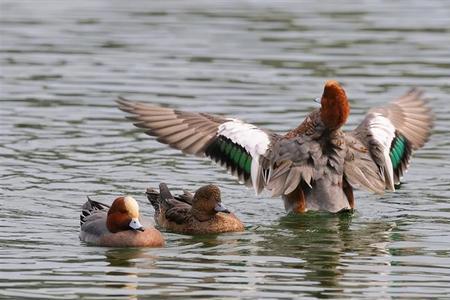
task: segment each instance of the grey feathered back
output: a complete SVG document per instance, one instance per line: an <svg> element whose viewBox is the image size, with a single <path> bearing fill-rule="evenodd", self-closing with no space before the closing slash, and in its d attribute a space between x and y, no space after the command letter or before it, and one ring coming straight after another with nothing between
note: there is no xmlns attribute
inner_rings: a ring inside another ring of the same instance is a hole
<svg viewBox="0 0 450 300"><path fill-rule="evenodd" d="M86 242L96 242L99 237L109 232L106 225L107 213L109 206L107 205L93 200L88 197L88 200L83 204L82 209L80 216L80 224L81 228L80 233L80 239Z"/></svg>
<svg viewBox="0 0 450 300"><path fill-rule="evenodd" d="M86 222L87 218L88 218L96 213L100 212L98 211L106 212L108 211L110 206L107 205L93 200L88 196L87 197L87 201L83 204L80 216L80 226L81 226Z"/></svg>

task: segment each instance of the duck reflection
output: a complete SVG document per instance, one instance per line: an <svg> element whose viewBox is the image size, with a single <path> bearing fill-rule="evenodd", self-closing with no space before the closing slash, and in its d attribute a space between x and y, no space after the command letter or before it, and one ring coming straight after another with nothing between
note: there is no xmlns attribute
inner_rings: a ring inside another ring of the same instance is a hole
<svg viewBox="0 0 450 300"><path fill-rule="evenodd" d="M318 288L316 292L310 291L311 295L315 297L327 296L323 292L330 288L339 293L345 273L350 270L346 267L351 264L353 266L359 263L354 261L354 257L364 258L371 257L378 257L377 261L387 269L389 266L390 258L378 259L390 256L386 246L390 240L390 232L395 225L380 220L364 222L360 221L352 226L353 214L349 212L337 214L311 212L301 215L289 215L281 218L278 224L261 232L265 239L259 243L265 245L260 247L259 255L274 255L300 258L305 262L288 267L305 269L304 280L316 284ZM372 272L385 272L377 267L377 271L373 270ZM364 268L370 269L369 265ZM359 264L363 264L362 260Z"/></svg>
<svg viewBox="0 0 450 300"><path fill-rule="evenodd" d="M106 287L117 291L118 289L123 290L121 294L125 293L129 299L138 299L139 277L139 270L154 268L154 263L157 256L151 254L147 248L112 248L105 251L105 261L109 264L108 269L112 269L106 272L106 275L117 277L117 281L113 280L105 283Z"/></svg>
<svg viewBox="0 0 450 300"><path fill-rule="evenodd" d="M109 264L110 266L117 267L136 267L136 260L139 260L140 267L144 261L151 264L157 256L150 254L148 249L144 248L137 248L114 248L108 249L105 253L105 259Z"/></svg>

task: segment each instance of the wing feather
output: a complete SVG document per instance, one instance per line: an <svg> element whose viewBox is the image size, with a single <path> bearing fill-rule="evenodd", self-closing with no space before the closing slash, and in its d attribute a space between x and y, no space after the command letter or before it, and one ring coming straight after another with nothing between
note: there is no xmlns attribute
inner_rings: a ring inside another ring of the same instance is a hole
<svg viewBox="0 0 450 300"><path fill-rule="evenodd" d="M349 150L345 165L345 174L347 179L352 186L361 186L377 193L382 193L386 189L394 191L394 185L399 183L402 176L408 168L412 150L418 149L424 145L429 138L433 125L434 117L423 96L423 92L417 89L412 89L408 93L384 106L372 109L356 129L346 134L346 140L349 145L354 145ZM360 151L363 147L367 151Z"/></svg>
<svg viewBox="0 0 450 300"><path fill-rule="evenodd" d="M292 167L290 170L285 182L283 189L284 189L284 194L288 194L295 190L297 187L299 183L302 176L301 175L301 168L299 167Z"/></svg>
<svg viewBox="0 0 450 300"><path fill-rule="evenodd" d="M131 114L128 118L138 127L146 129L147 135L156 136L158 141L169 145L186 153L201 156L205 155L224 166L242 182L253 186L257 194L264 188L263 169L259 162L259 157L264 156L272 142L270 132L239 120L202 113L195 113L131 101L121 98L117 102L120 109Z"/></svg>

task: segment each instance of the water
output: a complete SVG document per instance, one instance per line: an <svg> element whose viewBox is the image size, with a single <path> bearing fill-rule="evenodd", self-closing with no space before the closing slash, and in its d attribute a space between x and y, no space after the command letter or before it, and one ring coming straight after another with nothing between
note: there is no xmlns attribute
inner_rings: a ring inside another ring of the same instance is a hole
<svg viewBox="0 0 450 300"><path fill-rule="evenodd" d="M450 6L448 1L329 1L321 2L225 1L3 1L0 7L1 16L0 27L1 101L0 298L63 298L128 299L157 294L163 298L363 298L445 298L450 292L450 107L447 102L450 91ZM183 155L147 137L125 120L113 101L119 95L183 109L231 115L282 132L297 125L316 104L312 100L320 95L325 79L338 79L343 83L351 100L352 114L347 128L353 128L368 109L401 95L414 85L424 88L437 115L431 141L415 155L412 166L400 190L381 197L357 191L357 212L353 215L308 214L303 216L286 216L281 201L265 194L258 197L209 161ZM88 195L107 203L122 193L134 195L140 203L143 214L150 218L154 212L142 194L147 186L155 186L163 180L176 189L187 188L193 190L206 182L220 183L225 202L247 225L246 232L206 236L189 236L166 233L167 247L160 249L118 249L87 246L78 240L80 206Z"/></svg>

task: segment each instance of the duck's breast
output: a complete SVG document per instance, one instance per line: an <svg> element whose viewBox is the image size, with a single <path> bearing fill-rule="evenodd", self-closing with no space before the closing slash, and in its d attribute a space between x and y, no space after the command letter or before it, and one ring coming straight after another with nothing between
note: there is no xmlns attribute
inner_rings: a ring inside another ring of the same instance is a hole
<svg viewBox="0 0 450 300"><path fill-rule="evenodd" d="M106 213L97 213L88 217L81 228L80 235L80 240L81 240L87 243L99 246L116 247L159 247L164 245L164 239L161 233L152 226L153 222L147 219L142 221L145 226L145 230L141 232L141 231L128 230L115 233L111 233L106 226Z"/></svg>
<svg viewBox="0 0 450 300"><path fill-rule="evenodd" d="M192 233L201 233L203 234L210 233L238 232L244 231L244 224L232 213L225 213L219 212L211 220L204 222L193 222L191 229Z"/></svg>
<svg viewBox="0 0 450 300"><path fill-rule="evenodd" d="M160 217L157 221L158 225L167 230L172 232L188 234L207 234L212 233L235 232L244 231L244 224L232 213L229 214L225 213L217 213L214 217L207 221L200 222L193 217L187 218L183 224L179 224L166 218L162 218Z"/></svg>
<svg viewBox="0 0 450 300"><path fill-rule="evenodd" d="M217 213L216 216L220 220L217 222L217 226L220 231L217 232L237 232L244 231L245 228L243 223L238 219L234 213Z"/></svg>
<svg viewBox="0 0 450 300"><path fill-rule="evenodd" d="M145 231L137 231L131 230L123 231L115 233L109 233L102 236L98 241L98 246L117 247L160 247L164 245L164 239L161 233L156 229L152 226L148 226L150 227L145 227Z"/></svg>

